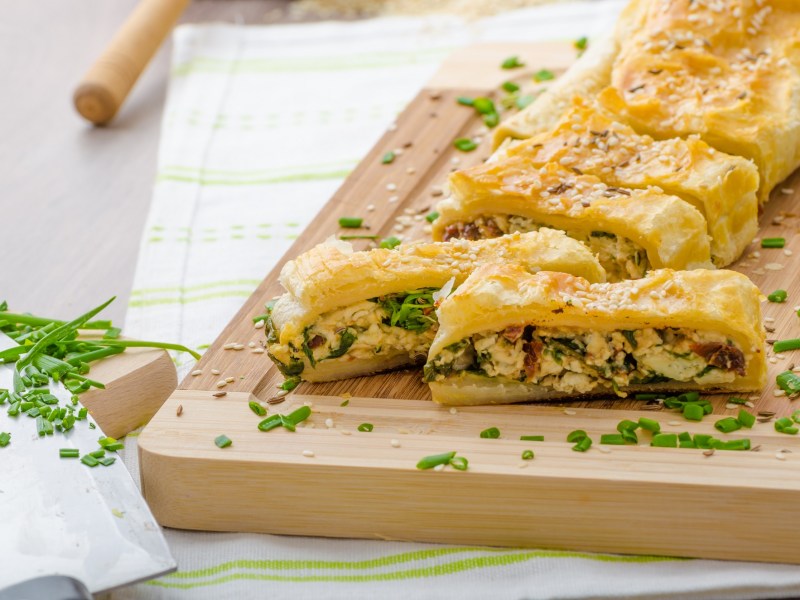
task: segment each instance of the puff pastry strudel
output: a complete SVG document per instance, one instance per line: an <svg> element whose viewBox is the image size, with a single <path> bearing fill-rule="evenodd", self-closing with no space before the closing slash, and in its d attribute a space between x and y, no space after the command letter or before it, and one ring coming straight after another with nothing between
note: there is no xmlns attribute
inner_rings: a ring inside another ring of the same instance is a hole
<svg viewBox="0 0 800 600"><path fill-rule="evenodd" d="M268 334L268 354L283 373L310 381L325 381L353 377L406 366L424 360L438 326L434 309L436 293L452 279L457 286L479 265L489 262L513 262L530 271L543 269L565 271L597 282L605 280L605 273L589 250L560 231L543 230L473 243L461 240L445 243L425 243L402 245L393 250L381 249L354 253L350 244L334 240L318 246L287 263L282 270L280 279L287 292L277 300L271 312Z"/></svg>
<svg viewBox="0 0 800 600"><path fill-rule="evenodd" d="M543 226L558 229L583 242L597 255L610 281L641 278L648 270L662 268L686 269L711 266L706 221L697 209L677 197L665 194L655 189L639 190L608 186L595 177L577 173L554 163L548 163L539 169L531 168L528 160L518 155L451 174L450 185L453 195L438 204L439 217L433 224L432 234L435 240L447 240L456 238L477 239L499 236L513 231L531 231Z"/></svg>
<svg viewBox="0 0 800 600"><path fill-rule="evenodd" d="M594 285L580 278L561 273L543 272L531 275L512 265L486 265L477 271L438 308L440 328L432 345L424 371L435 402L460 405L502 403L651 391L678 392L691 390L752 391L761 389L767 377L759 290L743 275L727 270L655 271L642 280Z"/></svg>

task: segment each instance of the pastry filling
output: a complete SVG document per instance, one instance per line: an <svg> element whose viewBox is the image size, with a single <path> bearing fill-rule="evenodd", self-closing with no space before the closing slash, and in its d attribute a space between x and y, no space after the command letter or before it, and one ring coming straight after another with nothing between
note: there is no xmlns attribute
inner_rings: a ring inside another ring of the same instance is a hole
<svg viewBox="0 0 800 600"><path fill-rule="evenodd" d="M501 332L485 331L450 345L425 365L425 381L441 381L463 372L544 386L569 394L591 392L603 387L623 395L619 390L627 386L671 382L693 382L706 386L732 382L736 376L745 374L745 356L733 341L718 333L675 328L656 329L650 328L606 332L588 331L572 328L551 328L520 325L507 328Z"/></svg>
<svg viewBox="0 0 800 600"><path fill-rule="evenodd" d="M280 370L287 376L297 376L309 365L312 369L319 362L332 359L347 361L405 354L414 362L424 360L438 328L432 295L437 288L424 288L369 299L322 314L315 322L305 328L303 334L286 344L278 344L278 334L271 325L268 336L269 354Z"/></svg>
<svg viewBox="0 0 800 600"><path fill-rule="evenodd" d="M642 278L650 268L646 250L629 239L620 237L613 233L602 231L589 231L565 230L566 235L587 245L597 256L599 261L606 271L609 281ZM493 215L479 217L469 222L457 222L447 226L443 237L444 241L456 238L474 240L497 237L510 233L537 231L542 227L550 227L549 225L537 223L531 218L513 215Z"/></svg>

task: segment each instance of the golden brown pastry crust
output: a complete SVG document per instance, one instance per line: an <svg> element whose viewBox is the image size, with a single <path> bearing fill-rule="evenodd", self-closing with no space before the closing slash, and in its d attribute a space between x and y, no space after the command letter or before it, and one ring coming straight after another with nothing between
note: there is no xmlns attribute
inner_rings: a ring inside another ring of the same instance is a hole
<svg viewBox="0 0 800 600"><path fill-rule="evenodd" d="M596 282L605 281L605 272L586 247L556 230L544 229L539 231L470 243L462 239L449 242L403 244L392 250L382 248L354 253L350 244L333 240L317 246L285 264L280 275L280 282L288 292L279 299L272 311L272 323L280 333L280 343L286 343L296 336L320 314L367 299L398 292L428 287L440 288L453 276L459 286L474 269L487 262L513 262L532 270L554 270L572 273Z"/></svg>
<svg viewBox="0 0 800 600"><path fill-rule="evenodd" d="M765 383L764 332L761 322L759 291L746 276L732 271L722 270L675 271L666 269L653 272L643 279L616 283L591 284L580 278L561 273L544 272L529 274L511 265L486 265L478 270L438 308L440 327L428 356L435 357L447 346L482 331L501 331L508 327L525 323L546 327L571 327L594 331L631 330L643 328L681 328L722 333L735 342L745 354L746 372L732 382L716 385L715 389L746 391L761 389ZM507 381L493 383L489 377L456 377L431 384L434 401L447 404L503 403L565 396L533 385ZM698 384L669 384L636 386L629 389L698 389Z"/></svg>
<svg viewBox="0 0 800 600"><path fill-rule="evenodd" d="M696 136L658 141L647 135L639 135L630 127L615 120L595 106L577 97L554 129L508 147L495 161L502 161L504 156L525 158L532 167L538 168L551 161L599 178L608 185L629 188L659 187L668 194L676 195L695 206L706 218L711 242L712 260L717 267L726 266L738 258L757 232L757 204L758 171L750 161L716 151Z"/></svg>
<svg viewBox="0 0 800 600"><path fill-rule="evenodd" d="M610 188L591 175L579 175L551 162L539 169L532 169L527 160L518 156L512 157L453 173L449 182L454 195L438 204L439 216L433 225L433 239L441 240L448 225L471 220L478 216L498 214L528 217L548 227L564 230L606 231L631 240L645 249L652 268L684 269L711 266L709 241L705 219L695 208L677 197L664 194L654 189L636 190Z"/></svg>
<svg viewBox="0 0 800 600"><path fill-rule="evenodd" d="M795 0L716 0L704 2L685 0L632 0L629 8L645 15L642 23L627 39L618 38L620 50L612 68L611 84L599 97L605 107L628 122L638 131L660 139L687 136L695 132L717 150L751 159L757 164L761 178L759 198L763 204L774 186L790 174L800 163L800 3Z"/></svg>

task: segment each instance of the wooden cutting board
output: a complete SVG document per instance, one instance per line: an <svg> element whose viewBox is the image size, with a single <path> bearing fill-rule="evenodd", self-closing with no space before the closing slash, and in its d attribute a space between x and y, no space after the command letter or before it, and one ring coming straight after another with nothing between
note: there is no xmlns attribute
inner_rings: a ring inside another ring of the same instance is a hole
<svg viewBox="0 0 800 600"><path fill-rule="evenodd" d="M253 327L252 317L264 312L264 303L282 292L277 280L282 263L334 234L359 233L337 227L341 216L363 216L371 235L429 239L423 216L433 209L449 171L478 163L489 155L489 135L472 154L453 150L453 139L478 132L482 125L472 109L456 104L459 96L493 95L504 80L527 82L541 67L561 72L575 59L572 44L484 45L457 52L414 99L240 310L198 365L201 375L188 377L146 427L139 440L143 493L163 526L192 529L428 541L800 563L800 540L792 524L794 507L800 500L800 439L775 432L772 421L726 436L713 430L714 416L693 424L672 411L643 411L642 401L613 399L566 403L449 409L433 404L417 370L324 384L303 384L281 404L269 405L270 413L287 413L309 402L313 416L293 434L282 429L261 433L247 403L272 399L282 378L259 348L265 344L264 330ZM788 303L763 305L770 338L800 337L800 319L791 307L800 304L798 209L800 177L796 174L776 191L762 218L761 237L786 237L788 251L752 247L736 266L767 293L782 287L790 293ZM617 422L643 415L658 420L666 432L716 433L717 437L749 437L758 451L734 452L650 448L647 434L638 446L598 448L600 434L614 432ZM799 351L771 358L769 384L761 395L751 395L752 412L770 411L781 417L796 408L787 398L774 395L775 376L800 358ZM419 471L414 465L424 456L453 450L469 459L469 470ZM573 452L564 438L573 429L585 429L596 441L588 453ZM528 66L513 72L499 69L501 61L515 54ZM715 415L734 415L726 405L728 396L714 396ZM223 433L234 441L229 448L217 449L213 439ZM499 427L501 439L480 439L480 430ZM545 435L545 442L519 442L519 435ZM380 162L387 151L401 150L388 166ZM535 460L522 461L523 449L535 450ZM357 431L361 422L374 424L373 432ZM233 380L220 389L216 384L227 377ZM225 349L231 343L242 344L241 350Z"/></svg>

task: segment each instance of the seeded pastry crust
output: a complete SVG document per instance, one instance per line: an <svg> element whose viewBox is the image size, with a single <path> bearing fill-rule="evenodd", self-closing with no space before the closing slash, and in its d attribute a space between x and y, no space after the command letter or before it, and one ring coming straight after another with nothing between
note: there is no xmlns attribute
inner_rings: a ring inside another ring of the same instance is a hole
<svg viewBox="0 0 800 600"><path fill-rule="evenodd" d="M696 136L658 141L647 135L639 135L630 127L616 121L598 107L575 97L571 106L554 129L513 145L494 159L501 163L507 157L518 157L526 160L532 168L539 168L548 162L554 162L573 170L600 178L605 184L626 188L645 188L655 186L690 203L705 216L711 238L711 253L714 264L719 267L726 266L738 258L757 232L758 205L756 195L759 183L758 171L749 160L716 151Z"/></svg>
<svg viewBox="0 0 800 600"><path fill-rule="evenodd" d="M600 103L641 132L660 139L698 134L715 149L754 160L761 177L759 199L763 204L771 190L800 164L800 2L793 0L635 0L631 3L645 19L628 38L620 39L620 49L613 65L610 86L600 94Z"/></svg>
<svg viewBox="0 0 800 600"><path fill-rule="evenodd" d="M453 277L457 286L474 270L486 262L513 262L525 270L555 270L569 272L595 282L605 281L605 273L597 260L585 246L555 230L543 229L537 232L511 235L479 242L454 241L446 243L422 243L402 245L392 250L382 248L354 253L349 243L333 240L315 247L284 266L279 280L288 291L278 299L271 313L272 332L276 338L267 347L271 356L287 364L293 354L290 348L321 315L385 295L423 288L441 288ZM349 353L337 358L320 360L313 366L305 357L299 357L304 363L302 378L311 381L322 381L358 376L412 364L413 357L385 351L384 355L356 360ZM405 337L410 333L405 331L394 332ZM423 343L425 352L430 340Z"/></svg>
<svg viewBox="0 0 800 600"><path fill-rule="evenodd" d="M761 324L760 293L745 275L725 270L674 271L666 269L653 272L644 279L615 283L591 284L581 278L562 273L544 272L531 274L511 265L486 265L478 270L438 308L440 327L428 356L434 358L448 346L484 330L502 331L509 327L527 323L539 327L568 327L594 331L634 330L646 328L677 328L715 332L732 340L743 351L745 362L744 374L736 376L733 381L716 385L715 389L730 391L757 391L766 383L766 363L764 355L764 332ZM576 396L521 382L463 373L430 383L434 401L444 404L476 404L505 403ZM627 391L708 389L695 383L666 382L629 386ZM579 395L608 395L606 389Z"/></svg>
<svg viewBox="0 0 800 600"><path fill-rule="evenodd" d="M652 268L688 269L711 266L709 241L705 219L697 209L675 196L667 195L656 189L634 190L608 186L592 175L579 175L563 166L551 162L539 169L532 168L525 157L511 156L503 160L452 173L450 180L453 195L437 205L439 216L433 225L433 237L437 240L443 239L448 225L468 221L480 216L498 214L524 216L555 229L608 232L632 241L645 249Z"/></svg>

